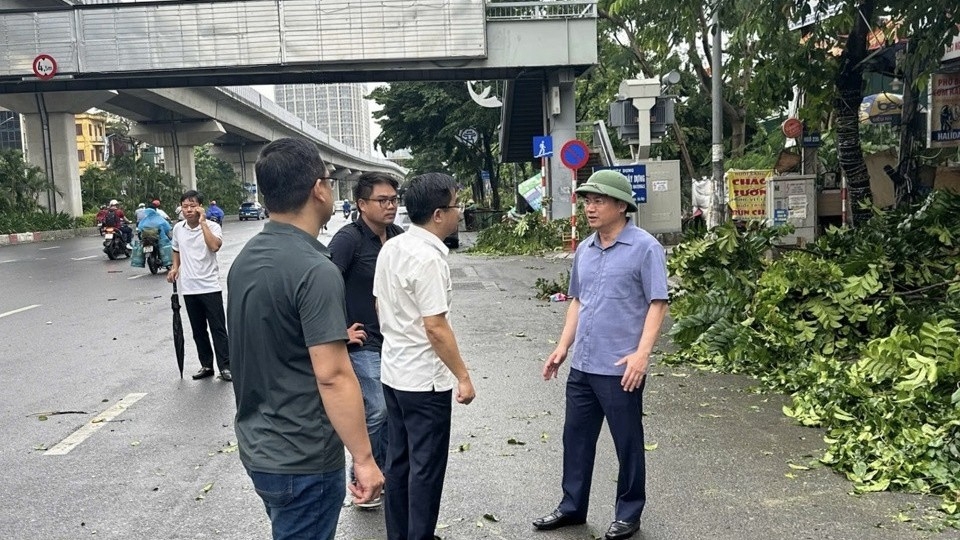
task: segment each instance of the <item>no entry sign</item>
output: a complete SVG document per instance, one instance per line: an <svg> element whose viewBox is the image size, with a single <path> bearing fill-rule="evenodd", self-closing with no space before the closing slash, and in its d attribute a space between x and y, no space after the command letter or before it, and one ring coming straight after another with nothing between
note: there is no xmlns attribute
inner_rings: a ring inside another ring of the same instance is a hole
<svg viewBox="0 0 960 540"><path fill-rule="evenodd" d="M560 155L561 160L564 165L572 170L576 170L583 167L589 159L589 147L582 141L574 139L564 144L561 150Z"/></svg>

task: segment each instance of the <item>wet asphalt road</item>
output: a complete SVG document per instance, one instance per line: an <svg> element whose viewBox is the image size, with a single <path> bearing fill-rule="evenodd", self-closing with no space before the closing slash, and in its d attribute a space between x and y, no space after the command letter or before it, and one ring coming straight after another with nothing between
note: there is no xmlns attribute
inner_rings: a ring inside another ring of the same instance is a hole
<svg viewBox="0 0 960 540"><path fill-rule="evenodd" d="M186 379L177 375L170 330L170 284L125 260L107 261L97 237L0 248L0 378L6 391L0 396L0 493L0 538L25 539L127 538L166 539L269 539L269 523L234 450L233 393L229 383L211 379L193 382L188 376L199 367L187 325ZM788 464L809 466L823 445L821 431L795 426L779 412L786 398L754 392L751 380L681 368L654 366L645 399L647 440L655 448L647 452L649 500L640 539L852 539L957 538L957 531L931 532L921 510L939 504L934 498L885 493L853 498L849 482L827 469L793 470ZM543 359L555 345L566 305L535 300L533 284L538 276L553 279L570 267L570 259L549 257L477 257L455 252L449 257L455 284L454 326L479 394L470 406L455 405L450 459L438 533L446 539L589 539L601 537L612 516L617 461L608 434L601 435L588 524L548 533L531 532L530 520L553 509L559 499L564 367L562 381L543 382L538 375ZM337 539L383 539L383 511L366 511L344 507ZM235 255L263 223L227 221L220 259L223 278ZM101 426L64 455L45 454L80 427ZM110 420L90 424L99 414L144 394ZM335 215L325 241L344 219Z"/></svg>

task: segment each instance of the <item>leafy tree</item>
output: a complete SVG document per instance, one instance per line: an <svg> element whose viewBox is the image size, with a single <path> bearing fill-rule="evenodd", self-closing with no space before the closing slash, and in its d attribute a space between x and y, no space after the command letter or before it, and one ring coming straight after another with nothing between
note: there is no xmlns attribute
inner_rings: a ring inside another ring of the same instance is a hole
<svg viewBox="0 0 960 540"><path fill-rule="evenodd" d="M815 15L818 22L794 33L792 48L778 50L777 63L795 74L794 78L807 95L807 101L803 115L808 122L820 124L824 118L831 119L836 137L838 162L848 180L854 224L860 225L870 218L871 191L864 161L858 113L863 96L865 70L870 66L871 49L868 42L874 40L889 45L896 39L909 40L908 52L894 70L905 79L908 99L915 95L925 84L928 74L938 67L945 43L955 34L960 15L955 0L934 0L923 2L904 0L845 0L838 2L820 2L813 5L805 0L784 0L757 4L757 12L781 25L784 19L795 22ZM901 136L901 151L897 190L900 195L910 191L910 179L913 169L913 155L918 146L913 118L917 115L914 97L908 101L904 117L905 127Z"/></svg>
<svg viewBox="0 0 960 540"><path fill-rule="evenodd" d="M234 209L239 207L242 202L246 200L246 194L241 185L240 179L230 164L221 159L210 155L208 146L197 146L195 150L196 170L198 190L202 193L207 202L215 200L222 209Z"/></svg>
<svg viewBox="0 0 960 540"><path fill-rule="evenodd" d="M483 108L472 101L463 82L402 82L376 88L368 97L381 105L382 109L373 113L375 119L379 121L382 131L374 142L381 151L410 150L414 157L408 165L412 174L445 169L472 187L475 200L483 201L485 193L480 177L480 170L490 171L492 207L501 208L499 188L501 177L497 136L501 110ZM474 128L480 135L473 145L459 139L460 132L468 128Z"/></svg>
<svg viewBox="0 0 960 540"><path fill-rule="evenodd" d="M81 192L85 211L90 211L112 199L117 199L125 209L135 208L139 204L158 199L168 204L178 200L183 190L178 179L174 176L132 154L111 157L104 170L93 167L88 168L81 176Z"/></svg>
<svg viewBox="0 0 960 540"><path fill-rule="evenodd" d="M26 163L21 152L14 150L0 149L0 213L23 213L35 211L40 208L38 201L41 195L45 193L49 186L45 176L40 168Z"/></svg>

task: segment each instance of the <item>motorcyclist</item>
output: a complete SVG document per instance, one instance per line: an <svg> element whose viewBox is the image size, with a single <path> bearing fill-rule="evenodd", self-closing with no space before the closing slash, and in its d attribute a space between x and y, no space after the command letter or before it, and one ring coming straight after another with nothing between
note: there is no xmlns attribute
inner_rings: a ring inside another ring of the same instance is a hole
<svg viewBox="0 0 960 540"><path fill-rule="evenodd" d="M161 201L157 199L154 199L151 204L151 205L161 217L169 222L170 218L166 212L160 208Z"/></svg>
<svg viewBox="0 0 960 540"><path fill-rule="evenodd" d="M132 240L132 230L128 224L129 222L125 216L123 210L119 208L119 204L117 200L111 199L108 205L107 211L104 217L103 223L105 227L114 227L120 231L121 237L126 244L128 249L132 249L130 243Z"/></svg>
<svg viewBox="0 0 960 540"><path fill-rule="evenodd" d="M107 205L103 204L100 205L98 213L96 215L96 222L98 231L102 237L103 235L103 227L104 219L107 213Z"/></svg>
<svg viewBox="0 0 960 540"><path fill-rule="evenodd" d="M144 203L140 203L138 206L137 210L135 212L135 218L138 224L144 217L146 208Z"/></svg>
<svg viewBox="0 0 960 540"><path fill-rule="evenodd" d="M344 218L345 218L349 217L351 209L351 204L349 200L345 199L343 203L343 214Z"/></svg>
<svg viewBox="0 0 960 540"><path fill-rule="evenodd" d="M212 200L205 214L205 218L217 222L218 224L222 224L224 216L225 215L223 211L217 204L215 200Z"/></svg>
<svg viewBox="0 0 960 540"><path fill-rule="evenodd" d="M145 229L157 229L160 234L160 241L164 243L169 240L171 234L172 228L170 224L164 217L159 214L155 208L145 208L144 217L138 222L137 227L138 233L141 237Z"/></svg>

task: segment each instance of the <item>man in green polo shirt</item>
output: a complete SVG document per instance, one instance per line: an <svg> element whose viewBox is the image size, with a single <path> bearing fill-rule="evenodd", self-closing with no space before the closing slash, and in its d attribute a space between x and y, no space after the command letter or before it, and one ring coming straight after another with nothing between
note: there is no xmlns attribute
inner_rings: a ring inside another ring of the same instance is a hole
<svg viewBox="0 0 960 540"><path fill-rule="evenodd" d="M272 218L262 231L248 242L232 264L228 277L228 314L232 371L237 407L235 423L240 458L265 506L271 521L274 539L333 540L345 491L344 444L353 457L356 481L349 487L356 503L364 503L378 497L385 479L374 461L366 428L360 388L346 351L347 329L343 280L326 247L317 240L320 229L332 216L334 195L324 164L314 143L300 139L280 139L265 146L255 166L258 183Z"/></svg>

